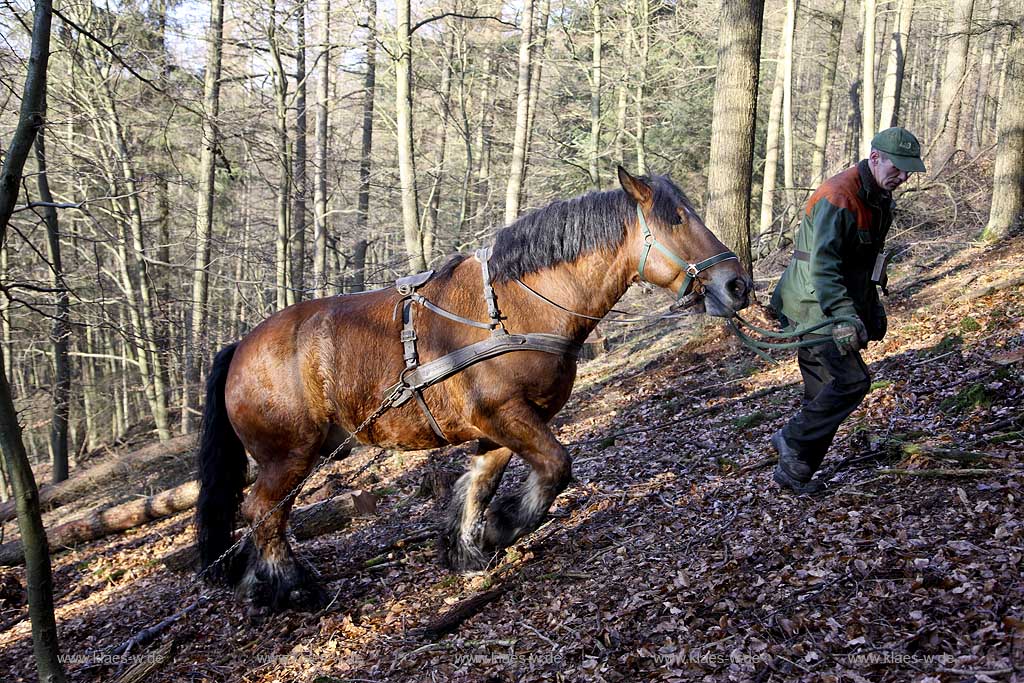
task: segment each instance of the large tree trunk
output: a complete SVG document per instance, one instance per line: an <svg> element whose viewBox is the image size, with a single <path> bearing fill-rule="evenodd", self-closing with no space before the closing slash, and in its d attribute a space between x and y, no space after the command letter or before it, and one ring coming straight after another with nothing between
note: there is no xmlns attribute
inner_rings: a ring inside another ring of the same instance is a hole
<svg viewBox="0 0 1024 683"><path fill-rule="evenodd" d="M21 429L12 399L5 366L0 355L0 445L11 480L18 511L19 529L25 542L26 580L34 652L39 680L49 683L63 683L66 679L59 657L59 648L53 608L52 577L48 546L38 506L38 492L21 436ZM43 121L52 11L50 0L36 0L34 12L30 53L18 124L9 142L0 175L0 244L5 243L7 227L16 203L25 162Z"/></svg>
<svg viewBox="0 0 1024 683"><path fill-rule="evenodd" d="M900 0L898 22L892 33L882 97L882 107L879 124L879 129L884 129L897 125L899 120L901 95L907 56L914 5L914 0Z"/></svg>
<svg viewBox="0 0 1024 683"><path fill-rule="evenodd" d="M818 186L825 178L826 150L833 98L834 86L838 63L845 10L846 0L835 0L829 18L830 27L820 88L810 183L811 186Z"/></svg>
<svg viewBox="0 0 1024 683"><path fill-rule="evenodd" d="M934 153L930 155L929 171L931 175L936 176L940 174L957 149L960 130L961 97L966 79L970 35L970 25L975 0L955 0L953 7L953 17L950 27L950 38L945 41L946 49L946 60L941 75L941 83L937 108L933 125L934 135Z"/></svg>
<svg viewBox="0 0 1024 683"><path fill-rule="evenodd" d="M874 102L875 98L874 71L876 7L876 0L863 0L863 37L861 81L862 85L862 102L860 158L868 158L870 151L870 143L875 133L875 123Z"/></svg>
<svg viewBox="0 0 1024 683"><path fill-rule="evenodd" d="M737 255L746 270L750 273L752 266L750 239L750 194L763 10L763 0L721 0L721 16L718 37L718 62L716 74L708 182L707 223Z"/></svg>
<svg viewBox="0 0 1024 683"><path fill-rule="evenodd" d="M1024 219L1024 121L1024 20L1018 18L1016 27L1012 30L1004 67L1006 90L999 103L998 118L998 140L993 183L993 194L989 220L982 237L989 241L999 240L1007 235L1012 228L1019 227Z"/></svg>
<svg viewBox="0 0 1024 683"><path fill-rule="evenodd" d="M210 24L207 31L207 50L204 83L204 107L201 130L202 142L198 175L196 226L196 247L192 280L192 299L189 313L190 327L186 341L185 377L180 425L181 433L186 434L193 430L193 417L200 388L201 367L205 359L205 350L208 346L207 333L207 314L210 253L215 197L215 168L216 150L219 143L218 120L223 28L224 0L210 0Z"/></svg>
<svg viewBox="0 0 1024 683"><path fill-rule="evenodd" d="M409 271L415 273L427 269L420 230L413 129L412 68L412 52L410 26L410 0L398 0L396 4L396 34L395 46L396 74L396 110L403 231Z"/></svg>
<svg viewBox="0 0 1024 683"><path fill-rule="evenodd" d="M590 119L591 127L588 165L591 187L596 190L600 190L600 148L601 126L600 118L601 112L600 98L601 92L602 58L603 45L602 38L602 15L601 0L592 0L591 7L593 28L592 43L592 64L590 82Z"/></svg>
<svg viewBox="0 0 1024 683"><path fill-rule="evenodd" d="M303 300L306 288L305 276L307 172L307 125L305 49L306 45L305 14L306 0L298 0L295 4L296 40L295 77L296 81L295 116L295 135L293 147L292 200L290 245L290 284L288 301L290 305Z"/></svg>
<svg viewBox="0 0 1024 683"><path fill-rule="evenodd" d="M531 48L534 0L524 0L519 47L518 77L517 82L516 119L509 176L506 188L504 222L508 224L514 221L519 215L519 206L520 192L525 174L526 147L528 123L531 68Z"/></svg>
<svg viewBox="0 0 1024 683"><path fill-rule="evenodd" d="M359 167L359 184L355 233L358 238L354 248L352 268L353 272L351 290L356 292L365 290L365 275L370 185L374 106L375 102L376 50L377 33L376 28L376 19L377 7L376 0L366 0L367 9L366 38L365 42L366 58L362 112L361 153Z"/></svg>
<svg viewBox="0 0 1024 683"><path fill-rule="evenodd" d="M330 79L330 42L331 4L330 0L321 0L320 39L316 109L316 161L314 195L314 245L313 282L312 287L318 297L328 296L327 279L327 238L329 227L327 204L327 165L329 141L328 136L328 107Z"/></svg>

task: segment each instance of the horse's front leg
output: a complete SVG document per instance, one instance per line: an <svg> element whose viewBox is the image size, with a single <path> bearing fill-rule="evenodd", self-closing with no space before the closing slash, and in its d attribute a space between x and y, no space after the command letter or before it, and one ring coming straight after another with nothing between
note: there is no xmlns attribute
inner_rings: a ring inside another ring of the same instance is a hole
<svg viewBox="0 0 1024 683"><path fill-rule="evenodd" d="M571 459L566 448L559 443L544 420L527 403L503 407L487 425L489 438L522 456L530 466L530 472L517 490L495 499L485 514L486 520L482 534L484 552L492 552L509 545L522 536L536 529L544 519L552 503L559 493L566 488L571 478Z"/></svg>
<svg viewBox="0 0 1024 683"><path fill-rule="evenodd" d="M485 513L497 489L512 454L512 450L487 441L481 441L469 469L458 481L453 490L445 532L442 538L443 557L447 566L458 571L475 571L485 568L493 555L495 541L486 537L488 527Z"/></svg>

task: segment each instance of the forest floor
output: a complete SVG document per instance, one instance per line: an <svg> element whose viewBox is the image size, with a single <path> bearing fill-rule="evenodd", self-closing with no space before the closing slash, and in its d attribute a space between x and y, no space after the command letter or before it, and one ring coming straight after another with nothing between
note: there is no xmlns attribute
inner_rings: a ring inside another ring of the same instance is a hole
<svg viewBox="0 0 1024 683"><path fill-rule="evenodd" d="M454 576L440 567L432 534L445 503L435 493L466 465L468 449L385 454L354 482L381 497L376 516L358 519L346 530L300 543L297 550L322 573L332 604L321 614L287 612L269 619L253 618L228 592L199 585L192 573L167 570L160 559L193 541L189 513L54 554L56 611L62 648L72 681L110 681L136 667L151 666L147 681L637 681L743 680L808 681L1007 681L1024 676L1024 518L1020 513L1024 487L1024 372L1024 237L989 248L920 232L892 269L889 336L863 353L875 379L865 403L844 425L823 468L831 489L823 496L795 497L774 486L769 436L798 408L802 393L792 353L771 366L738 345L719 321L695 318L610 338L611 352L582 364L576 389L555 430L574 455L574 480L555 502L550 520L495 559L493 570L474 576ZM22 568L0 569L0 667L6 680L35 680ZM192 476L189 458L182 456L132 481L45 515L48 523L109 501L165 488ZM380 451L366 448L320 471L302 495L338 485ZM194 603L195 607L156 638L129 651L127 666L111 655L118 645ZM421 629L476 595L475 613L444 636ZM628 304L639 311L664 306L663 297L631 293ZM505 478L511 485L524 471L517 463Z"/></svg>

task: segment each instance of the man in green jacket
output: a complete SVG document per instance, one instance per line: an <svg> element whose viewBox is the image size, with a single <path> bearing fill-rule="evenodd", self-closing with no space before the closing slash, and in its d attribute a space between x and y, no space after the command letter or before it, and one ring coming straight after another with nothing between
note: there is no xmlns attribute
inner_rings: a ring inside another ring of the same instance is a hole
<svg viewBox="0 0 1024 683"><path fill-rule="evenodd" d="M918 139L904 128L894 127L880 132L873 139L869 157L824 182L810 197L797 234L794 255L770 300L788 329L802 328L838 318L845 319L822 327L804 338L824 338L823 343L798 349L798 362L804 382L804 404L800 412L770 438L780 458L773 477L778 484L797 493L813 493L824 488L820 481L811 479L822 462L842 421L856 409L870 388L870 374L858 351L870 340L882 340L888 323L875 286L883 282L884 264L880 257L892 219L893 200L891 193L914 172L924 172Z"/></svg>

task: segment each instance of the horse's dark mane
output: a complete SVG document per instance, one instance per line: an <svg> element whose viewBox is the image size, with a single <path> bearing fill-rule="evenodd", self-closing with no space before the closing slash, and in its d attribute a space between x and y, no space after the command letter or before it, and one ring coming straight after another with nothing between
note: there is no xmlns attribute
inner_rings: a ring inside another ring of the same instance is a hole
<svg viewBox="0 0 1024 683"><path fill-rule="evenodd" d="M435 280L445 280L451 277L458 265L467 259L468 255L460 253L455 253L449 257L438 269L434 277Z"/></svg>
<svg viewBox="0 0 1024 683"><path fill-rule="evenodd" d="M635 203L622 189L594 192L566 200L558 200L545 207L530 212L499 231L489 263L493 282L509 281L545 268L572 262L597 249L616 250L624 239L626 222L634 215ZM642 179L655 190L653 216L668 226L680 221L675 207L682 205L692 209L683 192L666 176L651 176Z"/></svg>

